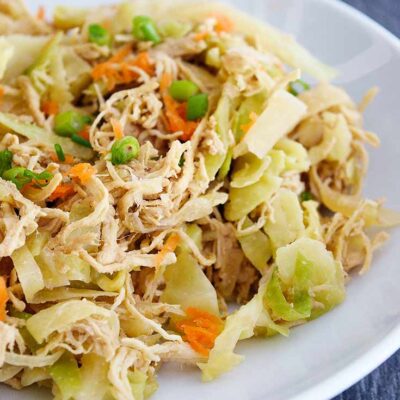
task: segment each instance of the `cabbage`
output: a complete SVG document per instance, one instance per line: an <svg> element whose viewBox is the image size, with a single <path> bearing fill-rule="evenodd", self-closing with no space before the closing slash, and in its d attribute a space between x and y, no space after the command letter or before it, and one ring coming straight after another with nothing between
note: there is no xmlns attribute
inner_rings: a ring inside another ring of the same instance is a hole
<svg viewBox="0 0 400 400"><path fill-rule="evenodd" d="M310 162L308 154L306 149L299 143L295 141L290 139L284 138L279 141L274 148L276 150L282 150L285 154L285 163L284 172L296 172L300 173L309 171L310 166Z"/></svg>
<svg viewBox="0 0 400 400"><path fill-rule="evenodd" d="M39 145L44 145L52 148L57 143L61 145L65 153L74 155L76 157L85 160L90 160L93 156L93 151L80 145L75 143L68 138L61 137L35 125L24 122L20 120L13 114L0 113L0 127L5 128L6 132L12 132L21 135ZM2 130L0 128L0 136Z"/></svg>
<svg viewBox="0 0 400 400"><path fill-rule="evenodd" d="M92 315L101 316L109 320L112 325L118 324L118 320L113 312L84 299L85 300L71 300L58 303L50 307L40 311L29 319L26 324L29 331L38 343L40 344L52 333L56 331L61 331L77 321L85 319Z"/></svg>
<svg viewBox="0 0 400 400"><path fill-rule="evenodd" d="M245 134L243 131L242 127L250 123L250 114L253 113L260 115L264 110L268 94L265 90L262 92L257 94L250 97L246 98L242 101L238 111L235 116L233 129L235 137L236 142L239 142Z"/></svg>
<svg viewBox="0 0 400 400"><path fill-rule="evenodd" d="M302 285L308 288L308 292L312 297L314 301L321 304L324 308L314 308L310 317L314 318L329 310L343 301L345 296L344 273L341 263L336 261L331 252L327 251L323 243L309 238L301 238L291 244L277 250L276 261L278 269L279 277L285 290L291 291L296 288L296 281L302 280ZM306 277L299 277L296 272L299 270L306 268Z"/></svg>
<svg viewBox="0 0 400 400"><path fill-rule="evenodd" d="M69 281L65 274L61 273L56 262L56 258L53 251L45 247L38 256L35 257L35 260L39 266L43 276L46 288L51 289L58 287L67 286L69 285Z"/></svg>
<svg viewBox="0 0 400 400"><path fill-rule="evenodd" d="M226 155L225 159L218 173L217 178L218 180L223 181L228 175L230 171L232 163L233 153L232 148L229 148Z"/></svg>
<svg viewBox="0 0 400 400"><path fill-rule="evenodd" d="M59 392L61 396L60 399L63 400L69 400L75 397L79 392L81 384L81 372L79 368L78 364L73 355L68 353L64 353L62 357L53 365L48 368L49 373L51 377L55 383Z"/></svg>
<svg viewBox="0 0 400 400"><path fill-rule="evenodd" d="M219 315L219 310L216 292L214 287L207 278L199 265L193 257L185 251L182 251L178 254L176 263L168 266L164 275L166 287L161 296L161 301L170 304L179 304L184 309L191 307L195 307L206 311L215 315Z"/></svg>
<svg viewBox="0 0 400 400"><path fill-rule="evenodd" d="M57 29L62 29L66 30L82 26L84 23L86 18L89 14L89 10L87 9L68 6L62 6L60 5L55 7L53 16L54 24Z"/></svg>
<svg viewBox="0 0 400 400"><path fill-rule="evenodd" d="M261 286L258 293L245 305L240 307L237 311L227 317L224 329L215 340L215 344L209 355L207 363L198 363L199 368L202 370L202 377L203 381L209 381L214 379L224 373L229 371L243 360L243 356L235 354L234 350L239 340L243 340L252 337L258 320L263 310L263 298L265 287Z"/></svg>
<svg viewBox="0 0 400 400"><path fill-rule="evenodd" d="M262 274L265 270L268 262L272 255L271 246L270 242L268 238L264 233L259 230L255 232L248 235L239 235L237 238L246 257ZM250 226L251 222L247 217L243 225L244 229Z"/></svg>
<svg viewBox="0 0 400 400"><path fill-rule="evenodd" d="M191 23L172 20L166 20L158 23L157 27L159 32L164 38L169 38L167 37L178 39L176 38L181 38L185 36L191 31L192 27Z"/></svg>
<svg viewBox="0 0 400 400"><path fill-rule="evenodd" d="M229 143L230 115L231 105L231 101L228 96L223 94L220 99L214 116L216 120L217 124L216 130L222 142L225 146L227 152ZM211 182L215 178L216 174L223 164L226 157L226 152L223 153L215 154L216 155L208 154L205 155L205 164L208 176Z"/></svg>
<svg viewBox="0 0 400 400"><path fill-rule="evenodd" d="M152 395L157 389L158 385L155 379L150 379L144 372L137 370L133 372L131 371L128 372L128 378L130 383L133 396L134 400L142 400L146 399Z"/></svg>
<svg viewBox="0 0 400 400"><path fill-rule="evenodd" d="M47 368L41 367L43 368L35 368L31 369L29 368L25 368L21 376L21 385L25 387L32 385L39 382L45 381L51 379L51 377L48 372Z"/></svg>
<svg viewBox="0 0 400 400"><path fill-rule="evenodd" d="M75 395L76 400L88 400L93 399L100 400L104 399L109 389L108 372L108 365L104 358L94 353L82 355L81 363L82 365L80 369L81 383L78 391Z"/></svg>
<svg viewBox="0 0 400 400"><path fill-rule="evenodd" d="M101 274L97 277L96 282L99 287L104 291L113 292L119 292L124 285L126 280L126 275L127 277L126 271L119 271L114 274L114 275L110 277L105 274Z"/></svg>
<svg viewBox="0 0 400 400"><path fill-rule="evenodd" d="M249 186L242 188L230 188L229 195L229 201L225 207L225 218L230 221L237 221L244 217L258 206L264 202L267 202L271 197L280 187L282 179L276 176L271 175L267 170L258 182Z"/></svg>
<svg viewBox="0 0 400 400"><path fill-rule="evenodd" d="M303 213L297 195L293 192L287 189L280 189L276 194L271 203L271 209L272 213L269 219L264 226L264 231L266 232L270 239L274 249L284 246L294 241L303 235L305 229L303 221Z"/></svg>
<svg viewBox="0 0 400 400"><path fill-rule="evenodd" d="M14 47L8 42L6 38L2 37L0 37L0 80L2 80L5 74L8 65L13 56L14 52Z"/></svg>
<svg viewBox="0 0 400 400"><path fill-rule="evenodd" d="M14 251L11 257L24 293L27 302L31 302L37 292L44 288L44 281L42 273L38 265L27 247L24 246Z"/></svg>
<svg viewBox="0 0 400 400"><path fill-rule="evenodd" d="M12 57L8 60L7 67L4 71L4 83L10 83L15 78L24 73L27 69L37 58L40 52L48 41L50 37L46 36L37 36L18 34L14 34L3 37L1 40L4 42L5 49L9 47L13 49ZM2 52L2 57L8 55Z"/></svg>
<svg viewBox="0 0 400 400"><path fill-rule="evenodd" d="M186 224L185 227L185 231L188 236L193 240L198 249L202 250L202 229L196 224ZM183 241L178 248L179 251L181 249L187 252L190 252L190 247Z"/></svg>
<svg viewBox="0 0 400 400"><path fill-rule="evenodd" d="M118 294L108 291L101 291L97 290L83 289L67 287L60 287L51 290L45 289L36 294L31 303L34 304L40 304L50 302L55 302L77 298L86 298L109 297L114 297Z"/></svg>
<svg viewBox="0 0 400 400"><path fill-rule="evenodd" d="M38 256L41 252L50 238L51 236L50 232L45 231L41 231L40 229L36 231L26 239L26 243L25 243L32 255L34 257Z"/></svg>
<svg viewBox="0 0 400 400"><path fill-rule="evenodd" d="M233 149L234 159L248 152L251 152L261 159L273 148L278 141L292 131L305 115L307 109L303 102L299 100L294 96L284 90L278 90L270 97L266 108L238 145Z"/></svg>
<svg viewBox="0 0 400 400"><path fill-rule="evenodd" d="M254 184L260 180L262 176L269 166L271 162L271 158L268 155L261 159L250 153L246 153L248 154L242 156L235 160L230 184L232 188L242 188Z"/></svg>

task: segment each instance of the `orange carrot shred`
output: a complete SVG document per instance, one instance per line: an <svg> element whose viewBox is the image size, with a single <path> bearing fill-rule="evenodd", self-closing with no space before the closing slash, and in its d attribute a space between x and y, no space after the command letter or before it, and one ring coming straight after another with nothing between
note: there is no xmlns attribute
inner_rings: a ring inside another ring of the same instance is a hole
<svg viewBox="0 0 400 400"><path fill-rule="evenodd" d="M120 121L113 118L111 119L111 123L115 137L116 139L120 139L124 137L124 135L122 127Z"/></svg>
<svg viewBox="0 0 400 400"><path fill-rule="evenodd" d="M208 32L200 32L196 34L194 38L195 41L201 41L205 39L206 39L209 34Z"/></svg>
<svg viewBox="0 0 400 400"><path fill-rule="evenodd" d="M91 164L87 163L80 163L75 165L69 170L69 171L68 175L72 178L78 178L82 184L87 184L94 175L96 174L96 170Z"/></svg>
<svg viewBox="0 0 400 400"><path fill-rule="evenodd" d="M6 305L9 299L9 298L6 285L6 281L5 277L1 276L0 277L0 321L4 321L6 316Z"/></svg>
<svg viewBox="0 0 400 400"><path fill-rule="evenodd" d="M51 152L50 155L50 157L53 162L65 164L73 164L74 162L74 158L73 156L69 154L65 154L65 161L61 161L59 160L57 155L55 152Z"/></svg>
<svg viewBox="0 0 400 400"><path fill-rule="evenodd" d="M90 127L91 126L87 125L77 134L86 140L90 141Z"/></svg>
<svg viewBox="0 0 400 400"><path fill-rule="evenodd" d="M59 107L57 103L53 101L46 101L42 103L42 111L47 115L56 115L59 111Z"/></svg>
<svg viewBox="0 0 400 400"><path fill-rule="evenodd" d="M223 329L223 321L217 316L202 310L192 307L190 307L186 310L187 318L180 321L176 324L177 329L184 333L184 340L188 342L193 349L200 354L207 356L214 345L216 339Z"/></svg>
<svg viewBox="0 0 400 400"><path fill-rule="evenodd" d="M255 123L258 117L258 116L255 112L251 112L249 116L250 120L247 124L244 124L240 126L241 130L245 133L247 133L252 127Z"/></svg>
<svg viewBox="0 0 400 400"><path fill-rule="evenodd" d="M45 18L45 7L43 6L39 6L37 13L37 19L43 21Z"/></svg>
<svg viewBox="0 0 400 400"><path fill-rule="evenodd" d="M167 253L175 251L180 242L180 237L177 233L172 233L168 238L161 250L159 252L156 256L156 260L155 261L156 267L159 267L162 263Z"/></svg>
<svg viewBox="0 0 400 400"><path fill-rule="evenodd" d="M5 91L3 87L1 85L0 88L0 105L5 94Z"/></svg>
<svg viewBox="0 0 400 400"><path fill-rule="evenodd" d="M49 197L48 200L50 201L54 201L60 199L64 200L75 193L74 186L70 183L62 183L57 186L57 187Z"/></svg>
<svg viewBox="0 0 400 400"><path fill-rule="evenodd" d="M216 19L215 31L219 33L224 32L229 32L233 31L234 27L234 22L228 17L224 15L216 13L215 13L210 16Z"/></svg>

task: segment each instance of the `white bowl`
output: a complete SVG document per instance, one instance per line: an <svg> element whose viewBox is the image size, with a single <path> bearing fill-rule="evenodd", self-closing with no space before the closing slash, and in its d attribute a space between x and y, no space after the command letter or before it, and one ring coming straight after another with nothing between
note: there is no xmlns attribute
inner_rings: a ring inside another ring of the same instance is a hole
<svg viewBox="0 0 400 400"><path fill-rule="evenodd" d="M355 276L348 288L347 301L324 317L292 331L290 338L277 337L269 340L250 340L240 345L238 351L246 356L246 360L236 369L214 382L206 384L201 383L199 370L173 366L163 366L159 378L160 388L153 400L173 399L178 400L262 400L311 400L328 399L344 390L378 366L400 347L400 289L399 247L400 231L393 232L391 241L375 257L371 271L363 277ZM236 5L260 18L264 19L297 36L298 40L324 61L339 68L341 74L337 82L345 87L358 100L366 90L375 85L381 88L380 95L366 113L366 126L379 134L382 140L381 149L371 151L371 163L365 193L374 198L386 196L390 206L400 209L400 185L397 180L400 166L400 139L399 135L400 117L399 99L400 87L400 42L392 35L368 18L341 2L328 0L232 0ZM47 398L41 391L26 391L18 393L0 386L0 398L20 400L24 399ZM56 3L83 5L99 4L100 0L30 0L33 6L47 3L49 8Z"/></svg>

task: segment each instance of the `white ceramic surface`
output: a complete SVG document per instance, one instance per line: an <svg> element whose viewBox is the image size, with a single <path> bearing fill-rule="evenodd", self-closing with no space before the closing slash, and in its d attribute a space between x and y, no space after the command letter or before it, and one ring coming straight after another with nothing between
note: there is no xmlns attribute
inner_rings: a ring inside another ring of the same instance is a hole
<svg viewBox="0 0 400 400"><path fill-rule="evenodd" d="M347 301L329 314L307 325L293 330L289 339L279 337L268 340L251 340L240 345L238 351L246 356L246 360L238 368L212 383L202 384L198 370L179 367L163 367L159 377L160 388L153 400L226 400L316 400L329 399L360 379L380 364L400 347L400 276L399 255L400 231L393 232L391 242L376 255L371 272L362 277L356 277L349 286ZM400 43L397 39L371 20L338 1L326 0L231 0L239 7L296 35L298 40L323 60L339 68L342 72L337 82L345 86L356 99L360 99L364 91L377 84L381 89L379 97L367 111L366 124L369 129L378 132L383 142L382 147L372 153L370 169L365 193L375 198L383 196L387 197L390 206L400 209L400 185L397 180L400 163L400 110L399 106L400 80ZM9 400L48 399L42 391L26 391L19 394L0 386L0 398ZM108 1L90 0L27 0L34 8L41 4L50 7L57 3L80 5L93 5Z"/></svg>

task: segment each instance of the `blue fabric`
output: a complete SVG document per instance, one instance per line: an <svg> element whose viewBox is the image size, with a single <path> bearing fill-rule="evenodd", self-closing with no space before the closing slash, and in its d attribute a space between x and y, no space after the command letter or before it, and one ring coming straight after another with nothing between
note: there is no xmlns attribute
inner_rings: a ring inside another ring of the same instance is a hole
<svg viewBox="0 0 400 400"><path fill-rule="evenodd" d="M364 379L339 396L333 400L400 400L400 351L380 367ZM374 19L393 33L400 37L400 0L343 0L347 3L357 8Z"/></svg>

